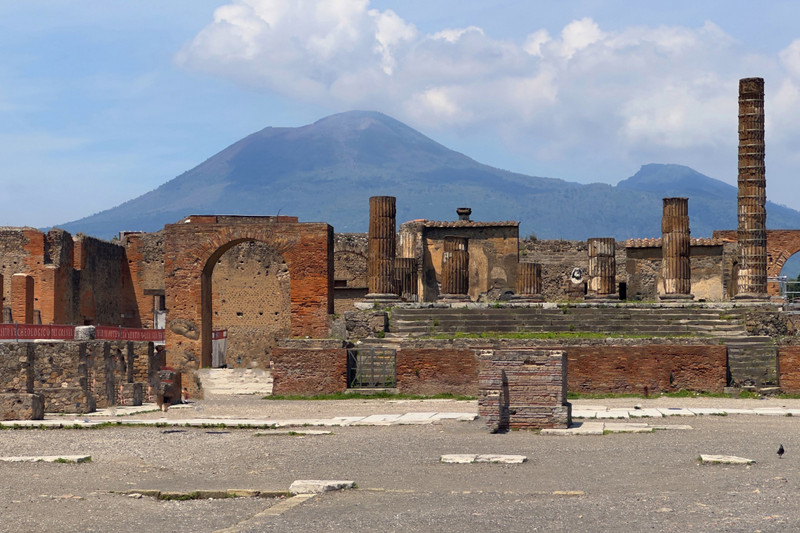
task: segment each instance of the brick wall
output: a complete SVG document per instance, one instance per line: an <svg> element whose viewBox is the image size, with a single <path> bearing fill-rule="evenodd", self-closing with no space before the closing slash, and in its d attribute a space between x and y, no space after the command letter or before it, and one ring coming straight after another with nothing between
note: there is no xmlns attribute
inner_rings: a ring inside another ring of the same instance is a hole
<svg viewBox="0 0 800 533"><path fill-rule="evenodd" d="M636 346L564 346L568 359L568 387L570 392L585 393L623 393L654 394L684 389L697 391L720 392L726 386L727 350L725 346L709 345L645 345Z"/></svg>
<svg viewBox="0 0 800 533"><path fill-rule="evenodd" d="M478 362L475 351L470 349L457 349L447 346L446 341L442 341L439 346L431 346L427 348L415 348L401 349L396 352L396 365L397 387L401 393L428 395L443 393L473 396L477 395Z"/></svg>
<svg viewBox="0 0 800 533"><path fill-rule="evenodd" d="M341 392L347 389L347 350L340 341L330 340L296 339L283 341L273 350L271 372L273 379L273 395L309 395Z"/></svg>
<svg viewBox="0 0 800 533"><path fill-rule="evenodd" d="M289 270L281 256L264 243L248 242L235 246L222 255L214 267L212 278L213 329L228 329L227 352L227 363L228 367L268 367L270 353L279 340L290 335L290 287Z"/></svg>
<svg viewBox="0 0 800 533"><path fill-rule="evenodd" d="M778 346L778 372L779 386L782 392L793 394L800 394L800 345L794 345L790 346Z"/></svg>

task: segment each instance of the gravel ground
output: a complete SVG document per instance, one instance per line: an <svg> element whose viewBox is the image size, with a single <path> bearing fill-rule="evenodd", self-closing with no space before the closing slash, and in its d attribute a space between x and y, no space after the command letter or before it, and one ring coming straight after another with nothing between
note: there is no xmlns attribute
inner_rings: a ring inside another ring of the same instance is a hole
<svg viewBox="0 0 800 533"><path fill-rule="evenodd" d="M332 428L331 435L293 436L263 430L121 427L87 430L0 430L0 455L90 454L93 462L80 464L0 463L0 531L217 531L469 531L508 528L521 531L785 531L800 530L800 504L795 496L800 488L800 417L730 415L644 419L651 423L693 426L691 430L676 429L643 434L559 437L522 432L488 435L482 421L441 423L436 425ZM168 413L167 417L225 416L279 418L305 418L424 411L474 411L474 402L358 400L327 402L287 402L240 398L200 402ZM148 489L179 491L234 488L285 491L295 479L343 479L356 481L357 489L321 495L273 516L259 515L282 500L254 498L162 502L150 497L135 498L115 492ZM724 400L705 399L651 399L580 400L575 405L698 407L800 407L797 400ZM452 453L526 454L528 461L520 465L475 464L459 465L439 463L439 456ZM699 465L699 454L735 455L756 460L751 466ZM788 451L782 460L775 453L781 443Z"/></svg>

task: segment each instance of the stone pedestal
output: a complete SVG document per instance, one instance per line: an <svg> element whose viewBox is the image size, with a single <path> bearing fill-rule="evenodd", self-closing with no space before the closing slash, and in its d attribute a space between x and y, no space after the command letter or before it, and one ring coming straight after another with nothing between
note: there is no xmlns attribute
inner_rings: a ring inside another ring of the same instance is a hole
<svg viewBox="0 0 800 533"><path fill-rule="evenodd" d="M484 350L480 355L478 414L485 420L489 431L496 432L517 429L568 428L571 422L571 406L567 401L567 367L566 352L558 350L512 349Z"/></svg>

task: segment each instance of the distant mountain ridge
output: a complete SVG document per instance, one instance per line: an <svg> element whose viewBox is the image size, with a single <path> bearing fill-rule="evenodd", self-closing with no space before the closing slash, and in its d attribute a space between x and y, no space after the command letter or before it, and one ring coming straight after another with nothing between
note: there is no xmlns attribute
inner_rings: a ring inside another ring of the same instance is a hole
<svg viewBox="0 0 800 533"><path fill-rule="evenodd" d="M352 111L326 117L310 125L296 128L268 127L237 142L192 169L137 198L85 218L59 225L68 231L109 238L124 230L155 231L190 214L294 215L302 221L327 222L338 232L366 232L368 223L368 197L378 195L397 196L397 224L413 219L454 220L456 207L472 206L474 220L520 220L520 235L581 240L591 237L614 237L618 239L659 236L663 196L689 196L691 230L694 236L710 236L714 229L734 229L737 223L736 188L680 165L648 164L616 186L597 183L585 185L558 179L528 176L486 166L447 148L397 120L377 112ZM768 202L768 228L800 228L800 212Z"/></svg>

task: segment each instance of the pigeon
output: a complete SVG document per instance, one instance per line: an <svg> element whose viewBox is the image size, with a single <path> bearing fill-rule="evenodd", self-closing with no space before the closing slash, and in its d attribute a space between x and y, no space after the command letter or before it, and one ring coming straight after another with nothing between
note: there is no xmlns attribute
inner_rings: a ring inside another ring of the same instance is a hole
<svg viewBox="0 0 800 533"><path fill-rule="evenodd" d="M782 458L782 456L785 452L783 445L781 444L777 452L779 458Z"/></svg>

